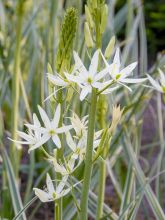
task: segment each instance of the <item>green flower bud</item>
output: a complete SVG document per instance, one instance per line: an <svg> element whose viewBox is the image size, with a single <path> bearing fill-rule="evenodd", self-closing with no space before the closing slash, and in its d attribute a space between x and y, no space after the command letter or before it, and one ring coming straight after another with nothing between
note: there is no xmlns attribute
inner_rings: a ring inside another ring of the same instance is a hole
<svg viewBox="0 0 165 220"><path fill-rule="evenodd" d="M84 30L85 40L87 47L91 48L95 45L94 44L91 34L88 23L86 22L85 21Z"/></svg>
<svg viewBox="0 0 165 220"><path fill-rule="evenodd" d="M85 5L85 11L86 19L88 23L91 28L94 28L94 22L92 18L92 16L89 9L87 5Z"/></svg>
<svg viewBox="0 0 165 220"><path fill-rule="evenodd" d="M21 15L28 11L31 7L32 5L32 0L19 0L16 7L16 13L19 15Z"/></svg>
<svg viewBox="0 0 165 220"><path fill-rule="evenodd" d="M100 31L102 34L105 30L107 22L108 14L108 7L105 3L105 6L104 4L101 10L101 20Z"/></svg>
<svg viewBox="0 0 165 220"><path fill-rule="evenodd" d="M73 45L76 33L77 25L77 10L74 8L69 8L67 10L62 24L60 37L57 53L55 64L55 67L58 73L63 73L63 70L69 69L72 55Z"/></svg>
<svg viewBox="0 0 165 220"><path fill-rule="evenodd" d="M109 59L113 51L115 43L115 36L113 36L110 40L108 45L105 51L105 55L104 53L106 59Z"/></svg>

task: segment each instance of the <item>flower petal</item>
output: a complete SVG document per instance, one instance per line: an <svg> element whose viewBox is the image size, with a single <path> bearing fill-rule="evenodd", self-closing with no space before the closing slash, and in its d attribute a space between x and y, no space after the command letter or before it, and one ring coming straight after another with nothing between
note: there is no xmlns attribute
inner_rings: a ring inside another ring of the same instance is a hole
<svg viewBox="0 0 165 220"><path fill-rule="evenodd" d="M127 79L122 79L121 82L126 83L139 83L143 82L147 80L147 78L143 78L142 80L142 78L138 79L133 79L125 78Z"/></svg>
<svg viewBox="0 0 165 220"><path fill-rule="evenodd" d="M55 192L54 186L49 174L47 173L46 179L46 183L49 194L53 194L54 190Z"/></svg>
<svg viewBox="0 0 165 220"><path fill-rule="evenodd" d="M118 48L117 47L116 51L113 61L113 63L115 63L118 70L120 69L120 64L121 66L120 61L120 49Z"/></svg>
<svg viewBox="0 0 165 220"><path fill-rule="evenodd" d="M69 133L71 132L67 132L66 135L66 141L68 145L71 149L74 153L76 149L76 145L72 138L71 134Z"/></svg>
<svg viewBox="0 0 165 220"><path fill-rule="evenodd" d="M64 126L56 129L56 132L59 133L65 133L69 131L69 130L73 128L73 126L71 125L67 125L69 126Z"/></svg>
<svg viewBox="0 0 165 220"><path fill-rule="evenodd" d="M68 177L68 175L64 176L59 184L56 189L57 194L60 194L64 187L65 187Z"/></svg>
<svg viewBox="0 0 165 220"><path fill-rule="evenodd" d="M91 92L91 87L87 86L86 87L85 85L81 91L80 96L80 100L83 101L89 92L90 94Z"/></svg>
<svg viewBox="0 0 165 220"><path fill-rule="evenodd" d="M74 71L78 71L77 70L82 73L87 77L88 76L88 72L80 58L77 52L74 51L73 53L75 64Z"/></svg>
<svg viewBox="0 0 165 220"><path fill-rule="evenodd" d="M147 74L147 76L150 82L154 88L160 92L162 92L162 88L157 81L153 79L150 75Z"/></svg>
<svg viewBox="0 0 165 220"><path fill-rule="evenodd" d="M58 126L60 118L61 111L61 107L59 103L58 105L55 112L54 117L51 123L53 128L55 128L55 130Z"/></svg>
<svg viewBox="0 0 165 220"><path fill-rule="evenodd" d="M64 80L57 76L55 76L51 74L47 73L48 78L51 83L55 85L64 87L68 85L67 84Z"/></svg>
<svg viewBox="0 0 165 220"><path fill-rule="evenodd" d="M108 69L110 68L106 68L104 69L98 73L96 75L94 79L96 80L94 81L98 81L104 77L108 72Z"/></svg>
<svg viewBox="0 0 165 220"><path fill-rule="evenodd" d="M134 70L137 65L137 62L135 62L131 64L126 67L120 71L121 76L120 79L124 79L125 78L129 75L130 75L130 73Z"/></svg>
<svg viewBox="0 0 165 220"><path fill-rule="evenodd" d="M58 136L59 135L53 135L52 138L53 141L57 147L57 148L61 148L61 142Z"/></svg>
<svg viewBox="0 0 165 220"><path fill-rule="evenodd" d="M91 63L89 67L89 75L94 76L97 72L98 65L99 53L100 50L97 50L94 54L91 60Z"/></svg>
<svg viewBox="0 0 165 220"><path fill-rule="evenodd" d="M53 201L53 197L52 199L49 194L46 192L42 190L37 188L33 188L34 191L36 196L38 196L39 199L43 202L48 202Z"/></svg>
<svg viewBox="0 0 165 220"><path fill-rule="evenodd" d="M17 133L19 136L20 137L29 142L29 141L33 141L34 139L35 138L31 136L25 133L26 132L17 131Z"/></svg>
<svg viewBox="0 0 165 220"><path fill-rule="evenodd" d="M51 128L51 124L49 119L46 113L43 108L42 108L38 105L39 112L43 122L46 128Z"/></svg>
<svg viewBox="0 0 165 220"><path fill-rule="evenodd" d="M50 135L48 134L44 134L38 142L30 147L28 151L29 154L32 150L33 150L38 148L44 144L50 139Z"/></svg>

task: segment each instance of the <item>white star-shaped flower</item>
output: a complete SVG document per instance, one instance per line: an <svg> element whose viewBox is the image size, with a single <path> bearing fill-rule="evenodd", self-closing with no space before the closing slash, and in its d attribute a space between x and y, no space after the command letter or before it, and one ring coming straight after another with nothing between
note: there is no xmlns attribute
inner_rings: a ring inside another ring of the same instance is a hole
<svg viewBox="0 0 165 220"><path fill-rule="evenodd" d="M108 69L109 74L112 79L108 82L105 83L107 84L113 82L115 82L125 87L131 91L132 91L131 88L124 84L131 83L140 83L145 81L147 79L145 78L140 78L136 79L128 78L129 74L130 75L137 65L137 62L135 62L122 69L121 70L120 55L120 51L118 47L117 49L112 64L108 64L108 63L102 53L102 57ZM108 93L108 88L107 91L106 93ZM111 93L111 90L110 91Z"/></svg>
<svg viewBox="0 0 165 220"><path fill-rule="evenodd" d="M68 133L67 131L66 136L66 140L68 145L72 151L73 152L72 157L72 158L77 159L79 160L78 164L80 164L84 159L86 153L87 137L87 133L83 133L85 134L77 141L77 140L74 141L69 131ZM94 136L93 149L94 151L98 146L99 144L101 139L99 139L100 135L102 134L102 130L95 132Z"/></svg>
<svg viewBox="0 0 165 220"><path fill-rule="evenodd" d="M19 144L23 144L32 146L32 148L31 146L28 152L30 152L32 150L33 146L34 146L39 142L41 141L42 134L40 130L41 129L32 130L29 126L28 128L28 133L23 132L19 131L17 131L18 136L23 139L22 141L14 140L13 140L9 138L12 141ZM41 125L36 115L37 114L33 114L33 125L36 127L41 128Z"/></svg>
<svg viewBox="0 0 165 220"><path fill-rule="evenodd" d="M43 202L49 202L54 201L60 198L65 196L66 195L71 191L72 187L65 187L69 185L68 184L67 182L68 176L64 176L56 188L55 190L53 182L51 179L48 173L47 172L46 182L47 188L46 190L42 190L37 188L33 188L34 191L36 196ZM72 186L74 187L79 183L77 183Z"/></svg>
<svg viewBox="0 0 165 220"><path fill-rule="evenodd" d="M165 75L161 69L158 69L160 76L159 83L158 81L153 79L150 75L147 74L147 76L152 86L152 88L156 89L158 92L165 93Z"/></svg>
<svg viewBox="0 0 165 220"><path fill-rule="evenodd" d="M69 82L67 78L64 78L57 73L55 74L57 75L55 75L48 73L47 72L47 76L49 81L50 82L54 85L52 86L56 86L61 87L57 89L54 87L54 89L53 93L50 94L45 100L45 101L49 99L54 95L56 95L56 93L60 90L70 86L71 84L70 80Z"/></svg>
<svg viewBox="0 0 165 220"><path fill-rule="evenodd" d="M52 157L48 159L53 165L54 167L55 172L60 173L62 176L69 175L74 172L75 168L75 158L71 157L68 161L64 160L66 161L62 164L58 162L57 161L56 156L54 157Z"/></svg>
<svg viewBox="0 0 165 220"><path fill-rule="evenodd" d="M42 136L38 142L29 149L32 150L33 150L41 146L45 143L50 139L52 139L55 144L58 148L61 148L61 142L59 136L58 138L58 134L64 133L71 129L72 129L73 126L71 125L59 127L58 128L59 124L60 117L61 111L60 104L59 104L56 109L54 116L52 120L49 120L49 119L44 109L39 106L38 107L40 115L44 125L44 127L41 127L41 128L35 125L27 124L25 125L28 127L33 130L34 130L34 132L39 130L42 134Z"/></svg>
<svg viewBox="0 0 165 220"><path fill-rule="evenodd" d="M88 115L84 116L81 120L75 112L73 112L73 114L71 118L70 118L73 128L74 129L76 133L76 137L79 138L81 138L84 133L87 133Z"/></svg>
<svg viewBox="0 0 165 220"><path fill-rule="evenodd" d="M92 88L98 88L98 89L102 87L102 82L99 82L99 80L103 79L103 77L107 74L107 70L106 68L99 72L97 71L98 67L98 63L100 50L97 50L94 54L91 60L91 63L89 67L89 70L87 70L83 63L76 52L74 51L73 55L74 55L75 66L74 70L72 74L64 73L67 79L70 81L77 83L81 89L80 98L81 101L84 100L87 95L92 92Z"/></svg>

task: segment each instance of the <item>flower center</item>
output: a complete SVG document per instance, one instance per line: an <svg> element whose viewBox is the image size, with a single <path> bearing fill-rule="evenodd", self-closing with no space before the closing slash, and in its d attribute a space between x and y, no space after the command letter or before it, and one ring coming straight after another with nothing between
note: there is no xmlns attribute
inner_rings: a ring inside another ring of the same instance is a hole
<svg viewBox="0 0 165 220"><path fill-rule="evenodd" d="M87 81L90 85L92 83L92 79L93 78L89 77L88 76Z"/></svg>
<svg viewBox="0 0 165 220"><path fill-rule="evenodd" d="M55 200L56 196L56 193L54 192L53 191L52 196Z"/></svg>
<svg viewBox="0 0 165 220"><path fill-rule="evenodd" d="M80 153L80 148L78 147L75 152L75 153L79 155Z"/></svg>
<svg viewBox="0 0 165 220"><path fill-rule="evenodd" d="M50 130L49 133L52 137L55 133L55 130Z"/></svg>
<svg viewBox="0 0 165 220"><path fill-rule="evenodd" d="M118 80L120 78L121 74L117 74L116 76L116 80Z"/></svg>

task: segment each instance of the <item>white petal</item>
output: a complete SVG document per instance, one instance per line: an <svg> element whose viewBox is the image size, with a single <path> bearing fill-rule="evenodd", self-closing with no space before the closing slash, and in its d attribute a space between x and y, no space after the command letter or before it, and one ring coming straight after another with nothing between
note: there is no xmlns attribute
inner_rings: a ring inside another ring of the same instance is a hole
<svg viewBox="0 0 165 220"><path fill-rule="evenodd" d="M92 82L92 87L100 89L103 87L103 83L99 82L94 82L93 84Z"/></svg>
<svg viewBox="0 0 165 220"><path fill-rule="evenodd" d="M28 145L32 144L32 141L20 141L14 140L10 138L8 138L9 140L15 143L24 145Z"/></svg>
<svg viewBox="0 0 165 220"><path fill-rule="evenodd" d="M64 187L65 187L68 177L67 175L65 176L64 176L59 184L56 189L57 194L60 194Z"/></svg>
<svg viewBox="0 0 165 220"><path fill-rule="evenodd" d="M41 117L44 124L46 128L51 128L50 120L49 119L45 111L44 110L44 109L39 106L38 107L40 114Z"/></svg>
<svg viewBox="0 0 165 220"><path fill-rule="evenodd" d="M19 136L20 137L24 139L29 142L29 141L33 141L34 139L35 138L31 136L25 133L26 132L17 131L17 133Z"/></svg>
<svg viewBox="0 0 165 220"><path fill-rule="evenodd" d="M149 80L153 87L159 91L160 92L162 92L162 88L157 81L153 79L150 75L147 74L147 76Z"/></svg>
<svg viewBox="0 0 165 220"><path fill-rule="evenodd" d="M80 100L83 101L89 92L90 94L91 92L91 87L87 86L85 87L84 85L84 87L81 91L80 96Z"/></svg>
<svg viewBox="0 0 165 220"><path fill-rule="evenodd" d="M66 195L70 192L72 188L71 187L67 189L64 189L61 193L57 195L57 199L58 199L65 196Z"/></svg>
<svg viewBox="0 0 165 220"><path fill-rule="evenodd" d="M69 73L64 72L65 75L69 82L70 81L77 83L81 83L84 82L85 79L79 76L76 76L72 74L67 74ZM82 76L83 76L83 75L82 74Z"/></svg>
<svg viewBox="0 0 165 220"><path fill-rule="evenodd" d="M58 173L61 173L63 175L67 175L67 172L64 166L62 165L60 165L58 164L56 159L54 159L53 163L55 171Z"/></svg>
<svg viewBox="0 0 165 220"><path fill-rule="evenodd" d="M144 79L140 78L142 79L131 79L128 78L120 80L121 82L126 83L140 83L146 81L147 78L142 78Z"/></svg>
<svg viewBox="0 0 165 220"><path fill-rule="evenodd" d="M93 76L97 73L98 64L99 56L99 51L101 50L97 50L94 54L91 60L91 63L89 69L89 74Z"/></svg>
<svg viewBox="0 0 165 220"><path fill-rule="evenodd" d="M56 129L56 132L59 133L65 133L69 131L69 130L73 128L73 126L71 125L67 125L69 126L64 126Z"/></svg>
<svg viewBox="0 0 165 220"><path fill-rule="evenodd" d="M73 158L71 158L68 162L68 163L69 168L72 172L75 164L75 159Z"/></svg>
<svg viewBox="0 0 165 220"><path fill-rule="evenodd" d="M121 82L118 82L118 83L126 88L131 92L132 92L132 89L128 86Z"/></svg>
<svg viewBox="0 0 165 220"><path fill-rule="evenodd" d="M110 68L106 68L104 69L98 73L96 75L94 79L97 81L98 81L104 77L108 72L108 69Z"/></svg>
<svg viewBox="0 0 165 220"><path fill-rule="evenodd" d="M99 140L95 140L93 144L93 147L94 149L97 148L101 140L100 138Z"/></svg>
<svg viewBox="0 0 165 220"><path fill-rule="evenodd" d="M66 135L66 141L68 145L74 153L75 149L76 151L76 145L72 138L71 134L69 133L71 132L67 132Z"/></svg>
<svg viewBox="0 0 165 220"><path fill-rule="evenodd" d="M49 194L42 190L37 188L33 188L34 191L36 196L38 196L38 197L42 202L46 202L53 201L53 197L52 199Z"/></svg>
<svg viewBox="0 0 165 220"><path fill-rule="evenodd" d="M120 69L120 50L121 49L117 48L116 51L113 61L113 63L115 63L117 67L117 69Z"/></svg>
<svg viewBox="0 0 165 220"><path fill-rule="evenodd" d="M130 75L130 73L134 70L137 65L137 62L135 62L131 64L126 67L120 71L121 76L120 79L124 79L125 78L129 75Z"/></svg>
<svg viewBox="0 0 165 220"><path fill-rule="evenodd" d="M59 135L53 135L52 138L53 141L57 147L57 148L61 148L61 142L58 136Z"/></svg>
<svg viewBox="0 0 165 220"><path fill-rule="evenodd" d="M59 86L63 86L61 87L66 86L67 86L67 83L59 77L55 76L54 76L51 74L47 74L48 76L49 81L55 85Z"/></svg>
<svg viewBox="0 0 165 220"><path fill-rule="evenodd" d="M30 152L31 151L38 148L44 144L50 139L50 135L48 134L44 134L38 142L30 147L28 151L29 154Z"/></svg>
<svg viewBox="0 0 165 220"><path fill-rule="evenodd" d="M41 125L39 120L36 114L34 112L33 115L33 120L34 124L36 127L40 127Z"/></svg>
<svg viewBox="0 0 165 220"><path fill-rule="evenodd" d="M95 131L94 138L95 140L99 138L103 132L103 129L100 130L96 132Z"/></svg>
<svg viewBox="0 0 165 220"><path fill-rule="evenodd" d="M46 180L47 188L49 193L51 194L55 191L54 186L49 174L47 172Z"/></svg>
<svg viewBox="0 0 165 220"><path fill-rule="evenodd" d="M88 72L85 67L79 56L77 52L74 51L73 54L75 62L75 68L73 69L77 70L85 75L86 75L86 78L88 76Z"/></svg>
<svg viewBox="0 0 165 220"><path fill-rule="evenodd" d="M106 66L108 67L109 65L104 56L102 52L100 50L101 55Z"/></svg>
<svg viewBox="0 0 165 220"><path fill-rule="evenodd" d="M61 111L61 106L59 103L58 105L55 112L54 117L51 123L53 128L57 128L59 123Z"/></svg>

